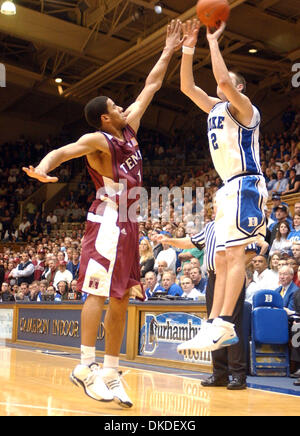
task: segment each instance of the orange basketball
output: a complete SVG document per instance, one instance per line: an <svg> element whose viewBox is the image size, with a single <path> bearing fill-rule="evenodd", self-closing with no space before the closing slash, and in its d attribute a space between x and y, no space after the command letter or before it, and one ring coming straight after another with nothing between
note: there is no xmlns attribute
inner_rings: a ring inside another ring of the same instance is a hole
<svg viewBox="0 0 300 436"><path fill-rule="evenodd" d="M227 0L198 0L197 7L196 6L197 15L201 23L209 27L218 27L220 21L227 21L229 17L230 12L230 8Z"/></svg>

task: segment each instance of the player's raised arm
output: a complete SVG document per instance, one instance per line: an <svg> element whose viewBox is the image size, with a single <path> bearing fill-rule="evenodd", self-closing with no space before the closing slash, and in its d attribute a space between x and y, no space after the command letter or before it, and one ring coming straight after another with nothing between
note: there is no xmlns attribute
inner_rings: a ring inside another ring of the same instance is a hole
<svg viewBox="0 0 300 436"><path fill-rule="evenodd" d="M181 22L178 20L172 20L167 29L167 35L164 49L158 61L153 68L146 79L145 86L135 102L126 110L125 114L127 118L127 123L136 131L138 130L141 118L152 100L154 95L161 87L170 61L174 52L180 48L182 44L181 35Z"/></svg>
<svg viewBox="0 0 300 436"><path fill-rule="evenodd" d="M22 168L28 176L36 179L44 183L54 183L58 181L58 178L49 176L48 173L52 171L64 162L92 153L98 150L104 153L110 153L108 145L102 133L96 132L98 133L93 133L84 135L76 142L51 151L43 158L37 167L30 166Z"/></svg>
<svg viewBox="0 0 300 436"><path fill-rule="evenodd" d="M180 77L181 85L181 91L186 95L201 109L208 114L214 105L221 100L209 96L204 90L195 85L193 70L193 55L197 42L199 31L201 24L197 19L187 21L187 22L182 25L184 38Z"/></svg>
<svg viewBox="0 0 300 436"><path fill-rule="evenodd" d="M253 116L253 108L251 102L248 97L241 92L240 85L236 86L233 82L231 78L219 48L218 40L225 28L226 24L222 22L218 30L213 33L207 27L207 38L209 43L211 55L213 71L216 80L219 88L226 97L226 98L230 103L230 109L233 109L234 114L243 125L249 125Z"/></svg>

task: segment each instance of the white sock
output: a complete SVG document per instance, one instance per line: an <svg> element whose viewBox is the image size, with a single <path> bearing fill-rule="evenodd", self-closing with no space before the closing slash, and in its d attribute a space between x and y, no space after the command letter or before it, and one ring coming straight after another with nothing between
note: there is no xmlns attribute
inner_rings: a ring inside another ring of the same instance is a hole
<svg viewBox="0 0 300 436"><path fill-rule="evenodd" d="M83 365L87 365L87 366L96 361L96 348L94 347L90 347L82 345L81 346L81 364Z"/></svg>
<svg viewBox="0 0 300 436"><path fill-rule="evenodd" d="M104 375L108 375L111 371L112 370L116 371L118 370L119 362L119 358L120 357L116 356L105 355L103 365Z"/></svg>

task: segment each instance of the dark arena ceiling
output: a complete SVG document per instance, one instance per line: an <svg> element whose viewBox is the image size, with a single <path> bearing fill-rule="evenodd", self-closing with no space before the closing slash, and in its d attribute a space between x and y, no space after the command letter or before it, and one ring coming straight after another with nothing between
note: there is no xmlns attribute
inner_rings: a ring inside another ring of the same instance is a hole
<svg viewBox="0 0 300 436"><path fill-rule="evenodd" d="M82 125L82 107L92 97L102 94L109 96L125 107L133 101L143 86L145 78L157 59L163 47L167 24L173 17L184 21L195 16L195 0L163 0L161 14L155 13L154 6L158 2L147 0L16 0L17 14L13 16L0 15L0 62L6 66L7 88L1 88L0 113L12 114L38 122L55 121L62 125ZM294 97L299 97L299 90L291 86L292 65L300 61L300 0L230 0L231 14L223 37L220 43L227 65L244 74L248 82L248 94L264 113L265 126L284 109ZM163 87L155 97L153 103L146 113L144 123L149 127L171 132L178 128L187 129L194 126L200 111L179 91L179 72L181 55L178 51L172 59ZM210 94L215 95L216 84L212 75L208 45L203 28L200 32L195 58L194 67L196 82ZM63 79L59 88L55 81L57 77ZM249 49L257 49L256 53L250 54Z"/></svg>

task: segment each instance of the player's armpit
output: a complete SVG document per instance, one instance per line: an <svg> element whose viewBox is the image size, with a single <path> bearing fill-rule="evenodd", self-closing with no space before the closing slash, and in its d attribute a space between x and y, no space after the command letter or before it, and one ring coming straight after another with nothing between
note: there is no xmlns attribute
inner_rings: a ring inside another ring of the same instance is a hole
<svg viewBox="0 0 300 436"><path fill-rule="evenodd" d="M242 124L246 126L250 124L253 117L253 107L251 102L249 98L245 95L238 91L231 81L219 82L219 86L222 92L223 92L230 103L229 109L233 116Z"/></svg>

